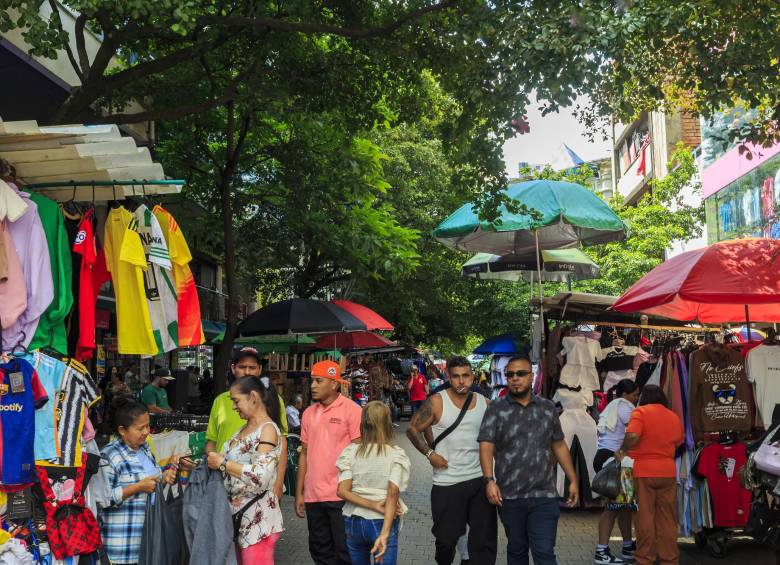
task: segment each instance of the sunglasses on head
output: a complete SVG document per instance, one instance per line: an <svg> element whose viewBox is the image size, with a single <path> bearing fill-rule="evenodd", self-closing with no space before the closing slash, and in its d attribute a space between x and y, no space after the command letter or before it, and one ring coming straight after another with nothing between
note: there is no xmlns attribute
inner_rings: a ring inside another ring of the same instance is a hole
<svg viewBox="0 0 780 565"><path fill-rule="evenodd" d="M532 371L524 370L517 371L513 371L509 370L510 371L505 371L505 376L507 379L511 379L516 376L520 378L526 377L532 374Z"/></svg>

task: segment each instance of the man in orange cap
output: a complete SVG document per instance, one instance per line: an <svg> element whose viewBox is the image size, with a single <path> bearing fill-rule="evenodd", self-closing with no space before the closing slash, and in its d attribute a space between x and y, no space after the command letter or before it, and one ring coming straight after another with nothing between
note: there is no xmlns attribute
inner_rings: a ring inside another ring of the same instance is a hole
<svg viewBox="0 0 780 565"><path fill-rule="evenodd" d="M309 550L314 563L318 565L350 565L351 561L347 548L342 511L344 501L337 496L338 474L336 462L343 449L351 442L357 443L360 437L361 407L340 393L340 384L350 384L341 378L341 366L331 361L321 361L312 366L311 397L313 404L304 411L301 423L301 435L302 449L299 455L295 502L296 514L302 518L306 516L309 534Z"/></svg>

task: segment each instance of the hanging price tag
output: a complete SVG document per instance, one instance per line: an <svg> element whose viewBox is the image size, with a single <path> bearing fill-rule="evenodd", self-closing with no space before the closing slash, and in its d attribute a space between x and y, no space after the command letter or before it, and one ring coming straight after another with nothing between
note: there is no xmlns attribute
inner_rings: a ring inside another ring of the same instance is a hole
<svg viewBox="0 0 780 565"><path fill-rule="evenodd" d="M10 386L12 394L16 394L25 392L25 388L23 376L22 372L14 372L9 375Z"/></svg>

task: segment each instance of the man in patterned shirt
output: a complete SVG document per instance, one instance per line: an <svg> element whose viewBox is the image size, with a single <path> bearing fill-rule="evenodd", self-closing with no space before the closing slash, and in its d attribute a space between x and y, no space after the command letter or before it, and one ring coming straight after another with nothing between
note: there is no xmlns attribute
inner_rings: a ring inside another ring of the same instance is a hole
<svg viewBox="0 0 780 565"><path fill-rule="evenodd" d="M554 456L563 469L570 484L567 503L571 508L578 503L577 479L555 406L551 401L532 394L533 372L531 362L526 356L516 355L510 359L505 371L509 394L488 405L479 433L481 464L489 501L498 507L508 540L507 549L508 565L527 565L529 547L536 565L556 565L554 549L560 508L556 490Z"/></svg>

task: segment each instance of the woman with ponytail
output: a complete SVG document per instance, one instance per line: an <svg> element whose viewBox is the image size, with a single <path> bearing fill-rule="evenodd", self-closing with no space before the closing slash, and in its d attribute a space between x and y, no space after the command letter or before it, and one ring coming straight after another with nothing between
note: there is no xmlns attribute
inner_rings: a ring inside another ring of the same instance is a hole
<svg viewBox="0 0 780 565"><path fill-rule="evenodd" d="M237 380L232 384L229 393L235 410L246 423L225 445L225 454L212 451L208 453L208 467L222 472L232 511L238 564L274 565L274 548L283 530L283 521L279 501L273 491L282 452L282 433L280 427L280 411L275 392L268 389L257 377L246 377Z"/></svg>
<svg viewBox="0 0 780 565"><path fill-rule="evenodd" d="M594 469L597 473L608 460L612 458L622 445L628 423L639 397L639 386L631 379L622 379L608 393L609 403L600 416L598 427L598 449L594 458ZM618 508L614 501L608 501L599 523L599 538L594 563L599 564L621 564L633 560L636 545L632 537L632 510L628 505ZM622 557L612 555L608 544L616 519L619 525L623 539Z"/></svg>

